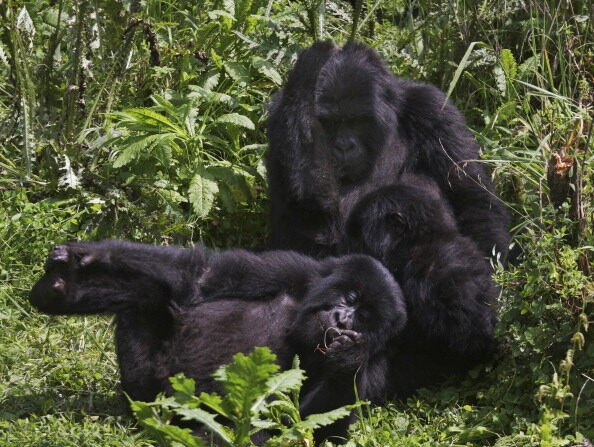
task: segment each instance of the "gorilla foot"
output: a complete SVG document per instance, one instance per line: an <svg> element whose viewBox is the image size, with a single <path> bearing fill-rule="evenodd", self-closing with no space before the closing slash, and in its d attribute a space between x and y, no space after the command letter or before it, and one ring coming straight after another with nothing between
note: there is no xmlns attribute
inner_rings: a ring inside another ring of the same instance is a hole
<svg viewBox="0 0 594 447"><path fill-rule="evenodd" d="M101 254L97 251L92 251L87 247L80 244L71 243L56 246L49 254L45 266L45 271L50 272L51 270L67 268L67 269L71 270L86 266L100 261L106 257L105 254Z"/></svg>

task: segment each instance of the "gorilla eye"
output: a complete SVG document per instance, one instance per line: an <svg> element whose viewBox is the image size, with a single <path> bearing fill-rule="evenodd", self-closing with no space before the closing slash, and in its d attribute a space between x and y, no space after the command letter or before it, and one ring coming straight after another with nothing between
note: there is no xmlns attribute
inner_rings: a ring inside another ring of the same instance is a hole
<svg viewBox="0 0 594 447"><path fill-rule="evenodd" d="M359 292L357 291L352 290L348 292L347 292L345 296L345 301L346 299L347 304L351 305L356 303L359 300L360 296Z"/></svg>
<svg viewBox="0 0 594 447"><path fill-rule="evenodd" d="M386 220L388 224L392 226L397 227L404 225L404 219L402 214L397 212L390 214L386 216Z"/></svg>

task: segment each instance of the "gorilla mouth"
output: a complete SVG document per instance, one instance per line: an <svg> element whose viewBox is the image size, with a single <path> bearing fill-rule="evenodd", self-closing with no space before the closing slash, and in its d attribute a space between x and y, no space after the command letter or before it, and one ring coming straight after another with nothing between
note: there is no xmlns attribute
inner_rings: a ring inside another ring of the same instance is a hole
<svg viewBox="0 0 594 447"><path fill-rule="evenodd" d="M339 337L342 333L339 328L333 327L329 327L324 330L324 340L323 338L324 347L327 348L329 344L333 342L335 338Z"/></svg>
<svg viewBox="0 0 594 447"><path fill-rule="evenodd" d="M330 344L338 337L343 334L339 329L335 327L331 327L325 328L320 320L318 320L321 328L324 334L322 345L321 346L319 342L314 349L314 352L318 352L326 356Z"/></svg>

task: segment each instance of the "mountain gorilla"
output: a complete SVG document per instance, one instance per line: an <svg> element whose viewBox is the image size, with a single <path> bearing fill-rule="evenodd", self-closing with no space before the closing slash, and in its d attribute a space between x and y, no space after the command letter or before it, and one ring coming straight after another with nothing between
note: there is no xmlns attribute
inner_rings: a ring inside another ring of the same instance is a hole
<svg viewBox="0 0 594 447"><path fill-rule="evenodd" d="M498 292L490 277L492 271L486 259L496 251L505 255L509 240L507 211L495 195L486 169L479 161L479 148L459 112L436 87L396 78L374 51L356 43L347 43L343 49L328 42L319 42L301 54L284 87L272 101L268 123L270 146L267 156L267 167L269 180L271 244L273 248L293 249L310 255L321 256L361 251L375 256L386 265L403 287L410 322L397 343L393 345L389 380L393 393L399 397L407 395L419 386L431 384L440 378L465 369L492 353L495 312L492 305ZM406 206L412 206L402 212L394 210ZM399 223L401 213L407 225Z"/></svg>
<svg viewBox="0 0 594 447"><path fill-rule="evenodd" d="M435 182L451 207L461 233L475 242L483 256L492 256L493 249L505 255L509 240L507 211L493 193L493 187L486 169L479 161L479 148L459 111L435 87L398 78L393 75L374 51L360 44L350 42L341 48L329 42L319 42L301 54L284 87L276 96L271 104L268 131L270 146L267 158L267 168L269 179L271 244L273 248L292 249L315 256L342 254L345 240L344 225L353 206L367 193L399 181L403 173L425 174Z"/></svg>
<svg viewBox="0 0 594 447"><path fill-rule="evenodd" d="M50 254L45 267L46 273L35 285L30 294L30 302L41 311L50 314L86 314L111 312L116 314L116 343L123 390L136 400L152 401L159 392L170 391L168 377L181 372L196 380L198 390L208 392L217 389L211 375L218 367L231 361L232 355L238 352L249 352L256 346L268 346L276 353L281 368L290 368L294 356L298 354L308 377L301 392L301 411L303 415L330 410L355 401L354 387L355 373L359 397L379 403L386 395L387 346L403 328L407 317L400 289L390 273L377 261L365 255L353 255L319 261L291 252L274 251L257 254L240 250L213 252L198 246L190 249L151 246L112 240L95 243L70 243L56 247ZM343 420L316 433L316 437L345 434L349 420Z"/></svg>
<svg viewBox="0 0 594 447"><path fill-rule="evenodd" d="M439 187L428 178L415 175L405 175L401 182L381 188L367 195L355 206L347 223L347 230L353 250L371 255L381 261L395 276L402 288L408 311L408 324L392 348L390 376L392 392L399 396L409 395L418 387L431 384L450 375L461 372L491 356L495 348L493 333L496 320L496 301L499 291L491 277L492 268L473 240L459 232L452 210L441 195Z"/></svg>

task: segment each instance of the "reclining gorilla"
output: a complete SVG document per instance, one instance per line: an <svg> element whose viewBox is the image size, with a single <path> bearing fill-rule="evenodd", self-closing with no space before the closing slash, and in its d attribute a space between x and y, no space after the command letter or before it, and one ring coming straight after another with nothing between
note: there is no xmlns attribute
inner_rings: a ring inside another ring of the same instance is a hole
<svg viewBox="0 0 594 447"><path fill-rule="evenodd" d="M271 104L268 131L270 145L267 157L267 170L269 179L271 242L273 248L292 249L314 256L344 254L344 225L353 207L367 193L398 182L404 173L425 174L437 184L444 198L451 207L460 232L475 242L484 256L491 256L493 249L505 255L509 241L509 219L503 204L493 195L493 186L484 165L479 162L479 148L458 110L435 87L398 78L393 75L374 51L356 43L347 43L342 49L329 42L319 42L301 54L284 87L276 96Z"/></svg>
<svg viewBox="0 0 594 447"><path fill-rule="evenodd" d="M395 276L402 288L408 311L408 321L405 329L391 348L390 388L397 396L407 396L419 387L463 371L489 358L495 349L493 335L496 318L496 301L499 291L491 277L492 268L473 240L459 232L452 210L440 194L439 187L427 177L415 175L404 175L401 182L377 190L364 197L355 207L347 223L347 230L352 250L371 255L382 262Z"/></svg>
<svg viewBox="0 0 594 447"><path fill-rule="evenodd" d="M276 353L281 368L289 368L295 354L299 355L308 378L301 392L301 412L305 415L329 410L355 401L353 382L355 374L359 397L380 403L386 395L387 347L405 325L406 313L400 289L390 273L377 261L365 255L355 255L318 261L292 252L273 251L257 254L240 250L214 252L197 245L191 249L152 246L112 240L95 243L70 243L56 247L50 254L45 267L46 272L30 292L30 302L41 311L50 314L85 314L111 312L116 313L116 347L124 391L137 400L152 400L159 392L169 390L168 376L181 372L195 379L200 391L212 391L216 384L210 376L216 368L231 361L232 354L251 351L255 346L268 346ZM342 420L315 436L344 435L349 420Z"/></svg>

